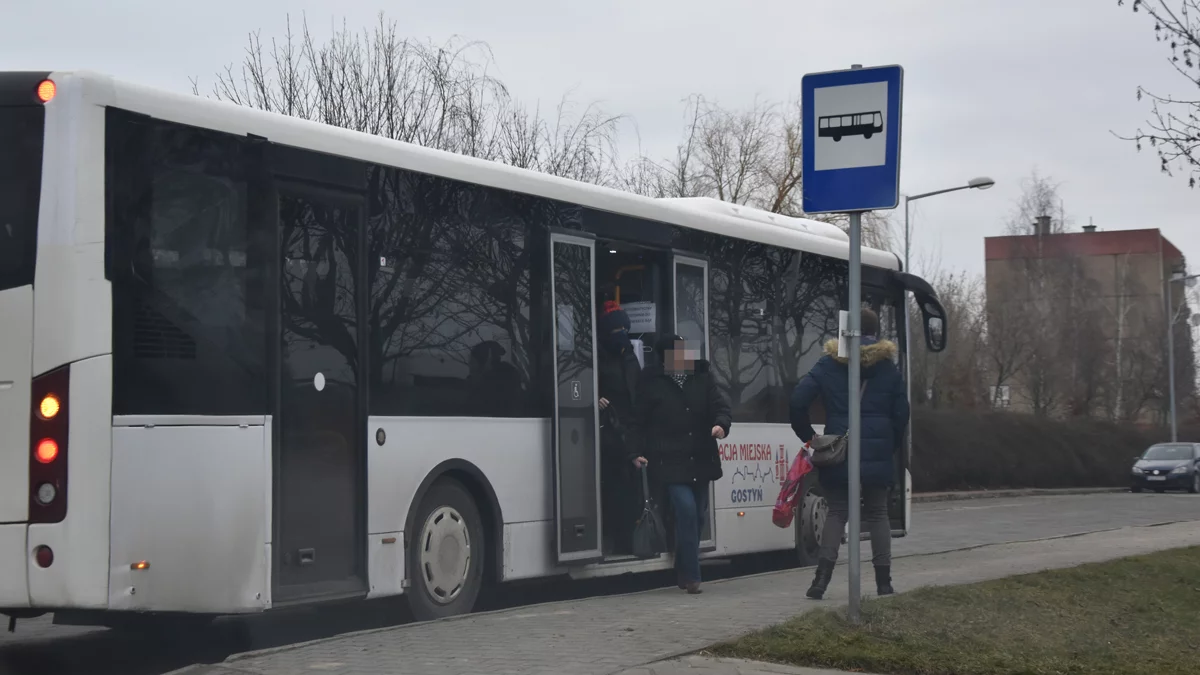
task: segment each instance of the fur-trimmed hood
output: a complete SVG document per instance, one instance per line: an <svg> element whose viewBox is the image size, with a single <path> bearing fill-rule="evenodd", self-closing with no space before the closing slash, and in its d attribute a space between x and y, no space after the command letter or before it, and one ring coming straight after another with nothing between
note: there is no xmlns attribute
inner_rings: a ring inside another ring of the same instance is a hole
<svg viewBox="0 0 1200 675"><path fill-rule="evenodd" d="M898 354L898 347L894 342L887 340L880 340L868 342L864 342L860 347L861 359L861 367L867 368L883 361L892 359ZM838 340L834 339L826 342L824 346L825 353L839 363L848 364L848 358L838 356Z"/></svg>

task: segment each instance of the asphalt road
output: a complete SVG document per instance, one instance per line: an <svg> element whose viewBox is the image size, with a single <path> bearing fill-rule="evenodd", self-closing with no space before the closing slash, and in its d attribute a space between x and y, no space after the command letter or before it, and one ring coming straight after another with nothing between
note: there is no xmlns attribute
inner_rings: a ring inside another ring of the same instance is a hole
<svg viewBox="0 0 1200 675"><path fill-rule="evenodd" d="M158 675L190 664L219 662L232 653L274 647L351 632L397 624L410 620L402 599L317 610L309 609L242 619L224 619L203 632L150 637L114 631L55 626L46 617L18 622L16 634L0 633L0 675L21 674ZM1097 494L940 502L915 505L912 536L895 542L894 555L901 556L928 554L991 544L1046 538L1133 526L1200 519L1200 496L1176 494ZM667 573L578 582L554 581L504 588L481 601L484 610L597 595L624 593L667 585L674 581ZM724 565L709 568L705 574L710 578L762 571L762 567Z"/></svg>

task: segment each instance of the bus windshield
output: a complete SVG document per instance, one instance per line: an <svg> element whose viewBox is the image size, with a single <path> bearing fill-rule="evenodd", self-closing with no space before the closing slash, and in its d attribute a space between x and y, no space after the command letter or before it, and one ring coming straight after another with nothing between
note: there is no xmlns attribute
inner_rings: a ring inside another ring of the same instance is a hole
<svg viewBox="0 0 1200 675"><path fill-rule="evenodd" d="M40 106L18 106L14 107L0 107L0 291L33 283L40 192L44 119L44 109Z"/></svg>

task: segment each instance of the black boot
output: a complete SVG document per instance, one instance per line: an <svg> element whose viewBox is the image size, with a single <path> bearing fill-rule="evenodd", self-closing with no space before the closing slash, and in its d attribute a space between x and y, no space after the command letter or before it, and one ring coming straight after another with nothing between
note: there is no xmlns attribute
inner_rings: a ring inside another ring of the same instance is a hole
<svg viewBox="0 0 1200 675"><path fill-rule="evenodd" d="M891 583L890 566L874 566L877 590L877 594L880 596L890 595L895 593L894 589Z"/></svg>
<svg viewBox="0 0 1200 675"><path fill-rule="evenodd" d="M807 593L808 598L819 600L823 598L823 595L830 583L835 565L835 562L821 559L819 562L814 579Z"/></svg>

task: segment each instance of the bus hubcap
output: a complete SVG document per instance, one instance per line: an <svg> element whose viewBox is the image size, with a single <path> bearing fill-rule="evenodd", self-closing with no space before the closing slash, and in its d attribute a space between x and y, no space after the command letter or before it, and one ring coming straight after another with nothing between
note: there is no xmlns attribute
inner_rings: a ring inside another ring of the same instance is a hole
<svg viewBox="0 0 1200 675"><path fill-rule="evenodd" d="M433 511L426 521L423 529L420 562L426 588L432 599L439 604L451 603L459 594L467 581L471 561L470 538L466 522L458 511L448 506L441 506Z"/></svg>
<svg viewBox="0 0 1200 675"><path fill-rule="evenodd" d="M806 547L809 552L814 553L818 550L821 544L827 513L827 504L823 497L810 492L805 495L803 506L803 534L808 543Z"/></svg>

